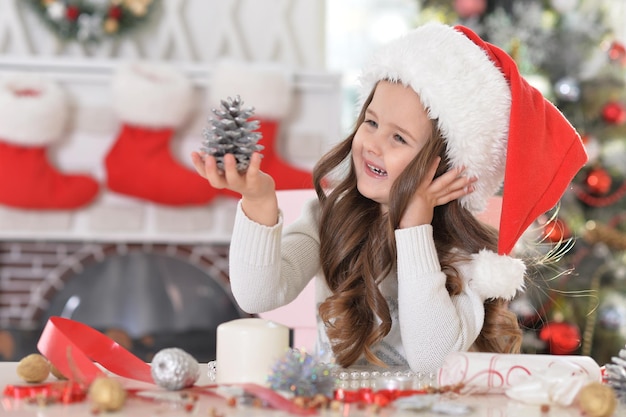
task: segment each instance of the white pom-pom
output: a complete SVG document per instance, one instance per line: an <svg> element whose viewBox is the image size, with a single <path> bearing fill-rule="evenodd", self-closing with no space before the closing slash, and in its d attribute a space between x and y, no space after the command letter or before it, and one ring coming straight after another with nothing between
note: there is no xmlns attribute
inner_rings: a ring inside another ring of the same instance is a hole
<svg viewBox="0 0 626 417"><path fill-rule="evenodd" d="M494 298L501 298L509 300L515 296L517 292L524 289L524 279L526 268L525 264L521 260L487 250L482 250L478 253L472 255L471 268L469 286L476 291L483 300Z"/></svg>

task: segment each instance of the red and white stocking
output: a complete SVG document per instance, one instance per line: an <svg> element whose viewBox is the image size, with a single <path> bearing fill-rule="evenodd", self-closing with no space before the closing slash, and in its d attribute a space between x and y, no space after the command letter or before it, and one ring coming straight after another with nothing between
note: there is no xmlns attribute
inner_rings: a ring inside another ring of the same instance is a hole
<svg viewBox="0 0 626 417"><path fill-rule="evenodd" d="M177 128L183 124L191 112L193 92L191 82L182 74L170 67L146 63L134 63L120 66L114 76L112 84L113 107L122 123L116 140L105 159L108 187L111 191L160 204L174 206L197 205L206 204L216 196L217 190L213 189L207 181L189 168L182 165L173 155L170 147Z"/></svg>
<svg viewBox="0 0 626 417"><path fill-rule="evenodd" d="M273 177L277 190L313 188L312 174L308 171L298 168L284 161L279 152L278 145L278 140L280 136L280 124L284 120L291 110L293 93L290 76L282 68L275 66L234 62L225 60L217 64L211 79L210 101L213 107L219 107L220 100L239 95L244 103L243 107L254 107L254 113L253 118L260 121L260 126L258 130L263 135L258 143L264 147L263 152L262 170ZM220 194L239 196L227 191L220 191Z"/></svg>
<svg viewBox="0 0 626 417"><path fill-rule="evenodd" d="M65 92L54 82L32 74L14 74L0 81L0 204L16 208L50 210L75 209L88 204L96 197L99 187L97 181L88 175L62 174L48 159L48 146L59 140L65 128L68 117L68 105Z"/></svg>

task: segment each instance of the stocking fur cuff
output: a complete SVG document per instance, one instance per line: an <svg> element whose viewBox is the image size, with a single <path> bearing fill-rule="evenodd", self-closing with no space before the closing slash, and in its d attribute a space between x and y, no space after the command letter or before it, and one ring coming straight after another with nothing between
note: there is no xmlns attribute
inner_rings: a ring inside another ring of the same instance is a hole
<svg viewBox="0 0 626 417"><path fill-rule="evenodd" d="M483 300L494 298L499 298L510 300L516 295L517 291L522 291L524 288L524 278L526 270L525 264L519 259L504 255L498 255L497 253L487 250L482 250L478 253L472 255L472 257L469 286L476 291Z"/></svg>
<svg viewBox="0 0 626 417"><path fill-rule="evenodd" d="M65 92L56 82L34 74L20 73L15 73L0 79L0 140L8 143L27 146L39 146L51 143L60 138L66 126L68 116L67 99Z"/></svg>
<svg viewBox="0 0 626 417"><path fill-rule="evenodd" d="M135 62L121 65L113 76L112 85L113 107L118 116L122 121L130 124L152 128L175 128L183 124L190 114L193 100L193 90L191 82L185 75L170 66L144 62Z"/></svg>
<svg viewBox="0 0 626 417"><path fill-rule="evenodd" d="M290 74L283 68L272 64L246 63L229 60L223 60L216 65L210 79L209 102L212 108L219 108L220 101L228 97L240 96L244 103L244 107L253 107L255 116L262 118L275 119L281 119L288 115L292 104L292 82Z"/></svg>

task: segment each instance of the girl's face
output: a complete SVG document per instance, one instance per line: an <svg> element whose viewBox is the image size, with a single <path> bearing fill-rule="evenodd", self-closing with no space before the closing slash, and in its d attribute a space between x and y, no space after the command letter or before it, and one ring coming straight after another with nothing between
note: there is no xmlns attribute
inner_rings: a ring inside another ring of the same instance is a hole
<svg viewBox="0 0 626 417"><path fill-rule="evenodd" d="M389 196L392 185L404 169L423 147L431 134L431 122L417 94L412 89L401 84L381 81L377 86L371 102L366 110L364 122L358 127L352 143L352 157L356 174L358 191L364 196L381 204L386 208L389 201Z"/></svg>

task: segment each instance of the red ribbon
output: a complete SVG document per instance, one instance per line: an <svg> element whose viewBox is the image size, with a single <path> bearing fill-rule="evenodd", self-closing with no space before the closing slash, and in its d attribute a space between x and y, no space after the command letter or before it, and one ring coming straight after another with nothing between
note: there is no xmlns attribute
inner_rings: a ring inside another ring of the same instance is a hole
<svg viewBox="0 0 626 417"><path fill-rule="evenodd" d="M108 370L122 377L155 384L150 371L150 365L140 359L102 333L82 323L59 317L50 317L42 333L37 346L42 355L46 357L61 373L67 377L88 385L96 378L105 374L94 362L98 363Z"/></svg>
<svg viewBox="0 0 626 417"><path fill-rule="evenodd" d="M64 403L64 404L83 401L86 396L86 390L83 386L74 382L64 381L66 382L58 382L34 385L7 385L3 391L3 396L12 397L18 399L30 399L35 400L43 398L49 401Z"/></svg>
<svg viewBox="0 0 626 417"><path fill-rule="evenodd" d="M427 390L389 390L385 389L375 391L370 388L362 388L355 391L344 390L340 388L334 391L334 399L348 403L374 404L383 407L399 398L419 394L426 394Z"/></svg>

